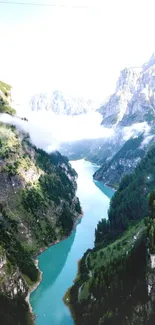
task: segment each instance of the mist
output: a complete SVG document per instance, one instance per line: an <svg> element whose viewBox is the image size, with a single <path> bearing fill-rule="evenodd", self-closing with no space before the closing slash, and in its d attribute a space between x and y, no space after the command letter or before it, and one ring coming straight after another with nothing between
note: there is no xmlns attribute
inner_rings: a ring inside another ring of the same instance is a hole
<svg viewBox="0 0 155 325"><path fill-rule="evenodd" d="M109 138L114 135L114 130L110 129L104 128L100 125L102 120L102 116L98 113L89 113L77 116L72 116L56 115L52 112L49 111L45 112L40 111L38 112L32 112L27 115L28 121L21 120L20 118L11 116L7 114L0 114L0 121L6 123L14 125L18 128L24 131L29 133L32 143L38 147L42 148L47 151L51 151L58 150L61 143L75 141L85 139Z"/></svg>
<svg viewBox="0 0 155 325"><path fill-rule="evenodd" d="M142 133L150 134L149 133L150 128L146 122L142 123L138 123L128 127L124 127L122 130L119 128L106 128L100 125L103 118L102 115L96 112L93 113L89 113L77 116L56 115L50 111L42 111L34 112L30 111L27 116L28 121L25 121L18 117L14 117L10 115L6 114L0 114L0 121L6 123L14 125L19 129L25 132L29 133L30 138L32 143L38 147L50 152L58 150L61 144L67 142L72 142L80 140L95 139L114 139L116 133L121 131L121 136L126 142L130 137L135 137Z"/></svg>

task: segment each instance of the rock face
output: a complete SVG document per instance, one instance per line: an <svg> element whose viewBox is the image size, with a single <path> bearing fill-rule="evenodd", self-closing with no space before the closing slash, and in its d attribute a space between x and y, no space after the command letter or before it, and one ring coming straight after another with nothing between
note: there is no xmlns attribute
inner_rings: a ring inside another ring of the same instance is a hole
<svg viewBox="0 0 155 325"><path fill-rule="evenodd" d="M102 125L110 127L115 126L128 126L134 123L138 123L146 121L150 125L152 125L155 118L155 55L153 54L150 60L144 65L140 71L134 71L132 68L130 69L125 68L125 69L121 71L119 79L117 83L116 89L115 93L111 96L99 110L102 113L103 117Z"/></svg>
<svg viewBox="0 0 155 325"><path fill-rule="evenodd" d="M34 111L41 111L39 110L51 111L57 115L70 115L70 116L83 114L85 113L94 111L95 109L94 103L90 100L87 100L87 101L82 98L75 98L67 96L61 92L59 91L55 91L50 94L46 93L40 93L33 96L30 101L30 108Z"/></svg>
<svg viewBox="0 0 155 325"><path fill-rule="evenodd" d="M125 143L119 151L109 160L104 163L99 170L95 172L94 177L95 180L101 180L106 184L114 188L117 188L119 183L123 176L127 175L125 174L130 174L137 166L140 161L146 154L149 149L154 142L155 138L154 136L148 136L148 139L143 136L144 135L140 135L134 138L131 138L127 141Z"/></svg>
<svg viewBox="0 0 155 325"><path fill-rule="evenodd" d="M94 177L95 179L104 181L108 185L116 187L123 176L133 171L137 164L155 141L155 54L153 54L150 60L139 70L129 69L125 68L120 74L120 77L117 84L115 93L111 96L99 110L103 117L102 124L104 127L113 128L115 136L118 140L116 140L118 150L116 152L113 145L113 141L111 138L112 155L107 158L99 170L95 173Z"/></svg>
<svg viewBox="0 0 155 325"><path fill-rule="evenodd" d="M94 174L95 179L104 181L107 184L116 187L120 181L123 175L132 171L140 160L146 153L155 140L155 54L153 54L150 60L140 68L126 68L120 72L120 76L117 82L115 91L98 110L103 117L102 125L109 133L109 127L112 131L111 136L98 139L83 140L65 144L62 144L60 151L71 159L85 158L101 165L101 169Z"/></svg>
<svg viewBox="0 0 155 325"><path fill-rule="evenodd" d="M138 84L138 80L139 74L136 72L125 68L125 69L121 71L119 79L117 83L116 90L115 92L99 110L100 112L103 116L103 120L102 125L107 126L105 127L110 127L114 125L118 125L119 123L127 112L128 105L136 90L137 90Z"/></svg>
<svg viewBox="0 0 155 325"><path fill-rule="evenodd" d="M0 307L0 324L11 325L30 325L34 323L26 299L29 289L35 286L40 278L38 269L34 262L33 257L51 244L62 239L70 234L77 219L81 211L80 203L76 195L76 191L77 187L76 182L77 174L72 168L67 158L63 156L57 151L50 154L34 146L31 142L28 134L16 129L16 126L0 123ZM6 91L7 85L0 82L0 91L3 90L3 98L5 101L0 104L0 113L4 112L13 115L13 110L6 104L10 103L7 99L8 95Z"/></svg>
<svg viewBox="0 0 155 325"><path fill-rule="evenodd" d="M70 234L78 217L81 212L81 208L76 193L77 186L76 181L77 174L72 168L67 158L56 152L49 154L31 144L28 135L17 131L15 127L2 124L0 126L0 231L0 304L2 307L0 313L0 323L7 325L23 325L32 324L33 320L29 313L29 309L25 299L29 289L33 285L35 285L39 278L39 273L32 258L37 253L51 244L62 239L66 236ZM9 304L10 311L6 308ZM6 313L1 311L6 310Z"/></svg>

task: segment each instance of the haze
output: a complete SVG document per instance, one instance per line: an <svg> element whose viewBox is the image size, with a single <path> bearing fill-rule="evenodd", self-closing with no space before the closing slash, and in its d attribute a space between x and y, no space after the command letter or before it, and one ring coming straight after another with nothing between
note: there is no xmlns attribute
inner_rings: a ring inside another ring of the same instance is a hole
<svg viewBox="0 0 155 325"><path fill-rule="evenodd" d="M114 89L116 80L120 70L127 66L138 66L148 60L154 50L154 20L155 4L153 0L142 1L138 0L101 1L97 0L69 1L65 0L61 1L55 1L48 0L48 3L56 6L52 7L29 5L22 5L4 4L0 3L0 29L1 49L0 53L1 71L0 79L12 84L16 88L19 97L23 97L27 94L32 94L39 91L59 89L73 95L83 96L91 99L103 101L106 96ZM33 4L46 2L40 0L32 0ZM23 1L28 3L28 0Z"/></svg>

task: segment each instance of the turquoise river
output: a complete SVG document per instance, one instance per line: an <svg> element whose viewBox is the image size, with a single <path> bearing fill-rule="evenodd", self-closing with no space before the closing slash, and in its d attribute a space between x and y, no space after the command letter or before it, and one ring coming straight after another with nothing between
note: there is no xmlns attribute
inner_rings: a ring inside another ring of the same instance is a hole
<svg viewBox="0 0 155 325"><path fill-rule="evenodd" d="M78 261L86 250L93 247L95 229L98 222L101 218L106 217L110 199L113 194L112 190L106 187L101 182L93 182L92 174L99 168L97 166L84 160L72 161L72 165L78 173L78 179L77 181L78 185L77 196L79 197L84 215L70 237L49 248L40 255L38 257L40 270L43 272L43 278L37 289L31 294L30 301L36 317L35 325L73 325L73 321L70 314L69 310L65 305L62 300L65 293L72 284L77 272L77 265Z"/></svg>

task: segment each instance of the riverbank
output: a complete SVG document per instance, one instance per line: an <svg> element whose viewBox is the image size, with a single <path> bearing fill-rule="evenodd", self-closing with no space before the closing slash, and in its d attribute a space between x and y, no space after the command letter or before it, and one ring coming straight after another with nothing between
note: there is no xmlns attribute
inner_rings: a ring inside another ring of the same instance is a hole
<svg viewBox="0 0 155 325"><path fill-rule="evenodd" d="M58 245L54 245L48 249L38 257L40 269L43 271L43 278L39 287L34 291L30 297L30 302L34 312L37 316L35 321L35 325L52 325L50 324L59 325L74 325L74 315L70 313L70 312L63 300L65 293L72 285L77 273L77 264L81 259L84 253L89 249L93 248L94 244L94 235L97 224L103 216L106 217L109 206L109 200L114 192L103 186L101 188L97 187L93 181L92 176L97 168L97 167L83 160L72 162L74 169L78 172L77 189L77 195L80 201L84 215L84 216L79 223L79 218L75 220L74 229L71 236L69 236L66 240L62 240ZM78 225L75 229L75 227L78 222Z"/></svg>
<svg viewBox="0 0 155 325"><path fill-rule="evenodd" d="M108 184L103 182L102 180L98 180L94 178L94 174L93 177L93 181L95 182L93 183L98 182L102 184L106 187L113 191L114 192L116 192L118 189L119 185L108 185Z"/></svg>
<svg viewBox="0 0 155 325"><path fill-rule="evenodd" d="M27 295L25 299L26 302L28 303L30 312L34 321L35 318L32 307L30 303L30 296L33 291L36 290L36 289L39 285L42 280L42 273L39 268L38 265L38 259L35 259L34 262L39 272L39 278L37 282L33 285L30 287L29 288Z"/></svg>
<svg viewBox="0 0 155 325"><path fill-rule="evenodd" d="M75 323L76 319L75 315L74 310L70 302L70 292L73 286L72 286L70 287L69 287L64 296L63 299L64 304L68 307L69 310L73 320L74 320ZM80 276L80 265L82 258L78 261L78 267L76 276L74 280L74 285L78 280L78 279Z"/></svg>
<svg viewBox="0 0 155 325"><path fill-rule="evenodd" d="M36 317L33 311L32 307L30 303L30 295L31 295L33 291L35 291L40 284L42 280L43 271L42 273L40 270L38 264L38 259L35 258L40 255L43 252L50 247L55 245L67 239L72 234L81 218L83 217L83 212L80 214L79 214L74 222L74 224L71 233L67 236L61 237L63 238L52 243L47 246L40 249L39 250L35 255L34 258L34 262L39 272L39 278L37 282L29 288L28 293L25 299L25 300L28 304L29 308L32 318L33 322L34 322Z"/></svg>
<svg viewBox="0 0 155 325"><path fill-rule="evenodd" d="M72 230L68 236L64 236L60 239L57 240L51 243L47 246L40 248L38 252L33 256L34 258L34 259L42 253L47 249L50 247L55 245L61 242L69 237L75 229L79 221L83 216L83 211L82 213L78 215L74 222L74 224Z"/></svg>

